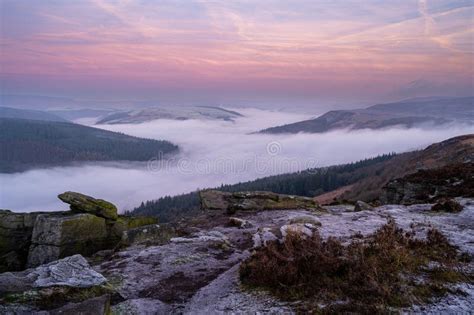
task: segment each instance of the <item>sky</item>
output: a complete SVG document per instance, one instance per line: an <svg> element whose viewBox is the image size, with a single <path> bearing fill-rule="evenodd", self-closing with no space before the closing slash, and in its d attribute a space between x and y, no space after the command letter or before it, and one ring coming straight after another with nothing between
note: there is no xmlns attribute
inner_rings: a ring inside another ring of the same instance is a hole
<svg viewBox="0 0 474 315"><path fill-rule="evenodd" d="M187 0L0 0L1 21L0 38L0 81L2 94L46 95L63 96L85 99L155 99L168 104L193 103L252 104L332 104L364 103L432 95L470 95L473 88L474 44L474 0L293 0L223 1Z"/></svg>

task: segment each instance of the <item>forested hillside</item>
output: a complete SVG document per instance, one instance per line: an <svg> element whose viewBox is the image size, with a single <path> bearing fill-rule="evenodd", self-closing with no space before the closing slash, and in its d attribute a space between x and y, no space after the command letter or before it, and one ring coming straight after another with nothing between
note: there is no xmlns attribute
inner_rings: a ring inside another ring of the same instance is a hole
<svg viewBox="0 0 474 315"><path fill-rule="evenodd" d="M357 130L360 129L382 129L392 127L398 127L411 128L416 127L448 125L454 123L459 123L472 124L474 121L474 97L454 97L452 98L418 98L394 103L380 104L363 109L345 110L336 110L330 111L319 117L312 119L265 129L259 132L272 134L285 133L297 133L301 132L310 133L324 133L332 130L345 129Z"/></svg>
<svg viewBox="0 0 474 315"><path fill-rule="evenodd" d="M13 172L22 171L30 168L62 165L73 162L86 161L146 161L152 158L178 150L177 146L167 141L161 141L139 138L95 128L69 123L33 120L0 118L0 172Z"/></svg>
<svg viewBox="0 0 474 315"><path fill-rule="evenodd" d="M217 189L225 191L271 191L277 193L289 194L313 197L356 182L369 176L373 176L382 171L384 162L393 158L396 154L387 154L380 156L348 164L315 169L293 173L267 177L247 182L230 185L223 185ZM149 215L156 216L162 221L171 221L183 216L193 215L198 212L200 207L198 193L194 192L172 197L168 196L160 198L156 200L144 202L131 212L135 215Z"/></svg>

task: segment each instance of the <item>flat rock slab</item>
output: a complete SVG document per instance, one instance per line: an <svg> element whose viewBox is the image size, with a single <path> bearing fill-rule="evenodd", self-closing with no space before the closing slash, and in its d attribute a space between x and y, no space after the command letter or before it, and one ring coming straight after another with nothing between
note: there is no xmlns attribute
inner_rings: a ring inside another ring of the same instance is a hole
<svg viewBox="0 0 474 315"><path fill-rule="evenodd" d="M44 265L40 266L34 269L30 269L20 272L8 272L0 274L0 293L19 292L37 288L41 288L57 286L65 286L79 288L86 288L100 285L105 283L106 279L102 275L91 268L85 258L80 255L75 255Z"/></svg>
<svg viewBox="0 0 474 315"><path fill-rule="evenodd" d="M106 282L106 280L102 275L91 268L85 258L80 255L74 255L54 262L49 264L37 267L34 272L39 276L34 283L34 287L68 286L72 287L83 288L100 285Z"/></svg>
<svg viewBox="0 0 474 315"><path fill-rule="evenodd" d="M260 313L267 314L293 314L292 309L286 303L279 301L268 294L264 292L245 292L241 290L238 270L240 265L236 265L222 274L208 285L199 290L188 303L183 313L188 315L197 314L256 314Z"/></svg>
<svg viewBox="0 0 474 315"><path fill-rule="evenodd" d="M231 214L239 210L243 211L268 210L297 209L308 209L321 210L318 203L312 198L298 196L279 194L271 192L262 191L242 192L233 192L233 193L214 190L205 190L199 192L202 210L221 210Z"/></svg>

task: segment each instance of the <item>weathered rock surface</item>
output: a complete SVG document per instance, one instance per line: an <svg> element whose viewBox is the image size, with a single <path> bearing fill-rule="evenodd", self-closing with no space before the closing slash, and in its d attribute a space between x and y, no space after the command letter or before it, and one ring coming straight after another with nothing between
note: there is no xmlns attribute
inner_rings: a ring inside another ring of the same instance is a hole
<svg viewBox="0 0 474 315"><path fill-rule="evenodd" d="M281 234L283 238L283 239L287 237L288 234L296 234L302 237L310 237L314 234L313 233L317 228L313 225L309 223L301 224L303 223L295 223L293 224L283 225L280 229Z"/></svg>
<svg viewBox="0 0 474 315"><path fill-rule="evenodd" d="M11 270L20 270L26 263L29 249L31 242L31 237L36 217L42 213L15 213L8 210L0 210L0 272Z"/></svg>
<svg viewBox="0 0 474 315"><path fill-rule="evenodd" d="M225 314L229 313L252 314L258 313L269 314L293 314L294 312L290 306L286 303L278 300L263 292L246 292L241 289L238 270L240 265L236 265L223 273L216 279L206 286L200 289L187 304L183 314Z"/></svg>
<svg viewBox="0 0 474 315"><path fill-rule="evenodd" d="M205 210L221 210L226 211L231 214L239 210L244 211L278 210L285 209L310 209L319 210L321 209L318 204L314 199L306 197L278 194L270 192L257 191L255 192L236 192L232 193L213 190L200 191L201 207Z"/></svg>
<svg viewBox="0 0 474 315"><path fill-rule="evenodd" d="M160 245L166 243L176 234L175 229L166 225L153 224L151 225L147 225L131 229L123 232L121 242L121 244L125 246L129 246L133 244L137 244Z"/></svg>
<svg viewBox="0 0 474 315"><path fill-rule="evenodd" d="M142 298L140 299L133 299L127 300L116 305L111 308L111 314L115 315L134 314L145 314L150 315L157 314L155 315L165 314L169 314L170 308L167 304L155 299Z"/></svg>
<svg viewBox="0 0 474 315"><path fill-rule="evenodd" d="M230 217L229 220L229 224L230 226L234 226L240 228L246 228L251 227L250 223L248 221L238 218L234 217Z"/></svg>
<svg viewBox="0 0 474 315"><path fill-rule="evenodd" d="M435 227L443 231L452 242L468 253L474 254L474 203L470 204L469 199L459 199L465 210L456 214L441 212L433 216L430 204L415 205L409 206L387 205L357 212L343 205L328 207L327 213L304 210L246 211L236 213L235 218L250 223L241 228L228 225L229 218L225 216L204 216L189 228L194 231L190 235L172 238L169 243L153 246L134 245L117 253L108 261L100 264L96 269L109 279L118 282L118 291L126 300L111 309L137 308L129 305L140 305L137 309L143 309L143 304L161 311L165 307L167 313L201 314L206 313L292 313L292 305L279 301L263 292L245 291L240 285L238 273L238 264L248 256L255 246L264 246L268 242L281 240L289 231L309 235L317 229L323 237L338 237L345 243L353 240L354 235L370 235L392 217L401 228L414 231L422 238L428 229ZM453 295L438 303L424 305L425 310L436 309L444 309L440 303L446 307L450 301L458 301L462 306L459 310L464 311L470 306L474 306L474 291L463 288L467 296ZM451 305L453 311L458 310L455 305Z"/></svg>
<svg viewBox="0 0 474 315"><path fill-rule="evenodd" d="M117 210L116 206L109 202L101 199L97 199L80 193L68 191L57 196L59 199L68 204L70 204L70 209L75 212L81 212L90 213L97 216L112 220L116 220L118 217Z"/></svg>
<svg viewBox="0 0 474 315"><path fill-rule="evenodd" d="M25 291L36 288L40 288L60 286L65 286L77 288L85 288L100 285L106 282L106 279L100 274L92 269L82 255L74 255L33 269L29 269L19 272L8 272L0 274L0 294Z"/></svg>
<svg viewBox="0 0 474 315"><path fill-rule="evenodd" d="M95 315L110 314L110 298L107 294L99 297L88 299L84 301L76 303L69 303L62 307L49 311L50 315L68 314Z"/></svg>
<svg viewBox="0 0 474 315"><path fill-rule="evenodd" d="M38 215L32 235L31 244L28 260L28 266L33 267L71 255L76 254L90 255L99 250L106 248L112 244L108 244L108 234L105 219L89 214L79 214L63 216Z"/></svg>
<svg viewBox="0 0 474 315"><path fill-rule="evenodd" d="M360 211L369 210L373 210L373 207L367 203L359 200L355 204L354 211L358 212Z"/></svg>
<svg viewBox="0 0 474 315"><path fill-rule="evenodd" d="M38 275L33 285L35 287L69 286L71 287L82 288L90 287L100 285L106 282L106 280L102 275L90 268L88 262L80 255L74 255L36 268L33 273Z"/></svg>
<svg viewBox="0 0 474 315"><path fill-rule="evenodd" d="M265 227L259 229L253 234L252 238L253 244L253 248L258 248L264 246L266 246L268 242L270 242L278 240L278 238L271 230L271 228Z"/></svg>
<svg viewBox="0 0 474 315"><path fill-rule="evenodd" d="M109 314L110 298L111 289L107 286L106 280L103 276L92 269L83 256L75 255L35 268L19 272L7 272L0 275L0 314L7 314Z"/></svg>

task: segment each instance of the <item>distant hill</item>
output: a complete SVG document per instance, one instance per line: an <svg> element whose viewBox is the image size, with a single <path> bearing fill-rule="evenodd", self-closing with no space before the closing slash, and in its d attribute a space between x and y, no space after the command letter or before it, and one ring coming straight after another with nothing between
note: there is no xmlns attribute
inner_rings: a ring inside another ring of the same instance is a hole
<svg viewBox="0 0 474 315"><path fill-rule="evenodd" d="M233 121L234 119L242 116L240 113L224 109L219 107L207 106L196 106L192 107L163 107L149 108L140 110L126 111L114 113L107 116L98 121L97 124L133 124L146 122L159 119L185 120L192 119L217 120Z"/></svg>
<svg viewBox="0 0 474 315"><path fill-rule="evenodd" d="M162 141L139 138L117 133L71 123L5 118L0 118L0 172L16 172L38 167L43 167L63 165L73 162L88 161L144 161L177 151L178 147L167 141Z"/></svg>
<svg viewBox="0 0 474 315"><path fill-rule="evenodd" d="M81 108L79 109L58 109L48 110L47 112L61 117L67 120L72 121L77 119L86 118L97 118L106 116L114 112L114 110L110 110L104 109L105 110L95 109Z"/></svg>
<svg viewBox="0 0 474 315"><path fill-rule="evenodd" d="M299 172L266 177L251 181L232 185L224 185L216 189L226 191L269 191L277 193L298 195L312 197L324 204L344 200L353 202L358 200L371 201L378 199L382 192L382 187L390 180L415 172L420 169L432 169L452 164L474 162L474 135L466 135L447 140L430 146L423 150L399 154L388 154L352 163L308 170ZM136 215L151 215L156 216L163 221L175 220L180 217L198 214L200 210L199 198L197 192L194 192L173 197L169 196L145 202L131 212Z"/></svg>
<svg viewBox="0 0 474 315"><path fill-rule="evenodd" d="M0 107L0 118L13 118L24 119L37 120L50 121L67 122L68 120L61 117L57 115L43 111L23 109L12 108L8 107Z"/></svg>
<svg viewBox="0 0 474 315"><path fill-rule="evenodd" d="M259 133L269 133L273 134L282 133L296 133L300 132L313 133L323 133L331 130L344 129L349 129L353 130L362 129L379 129L397 126L408 128L412 127L433 126L438 126L453 123L461 123L474 124L474 97L461 97L459 98L422 98L412 99L394 103L379 104L363 109L330 111L323 115L317 118L285 125L264 129Z"/></svg>

